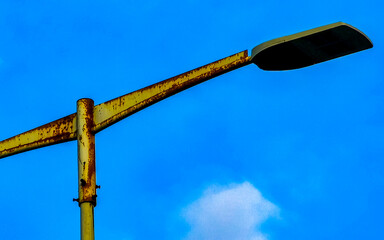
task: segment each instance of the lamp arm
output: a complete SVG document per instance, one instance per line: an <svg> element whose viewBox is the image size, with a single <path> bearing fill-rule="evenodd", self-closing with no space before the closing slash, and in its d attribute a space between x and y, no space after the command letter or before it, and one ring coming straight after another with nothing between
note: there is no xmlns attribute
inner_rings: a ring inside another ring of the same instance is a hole
<svg viewBox="0 0 384 240"><path fill-rule="evenodd" d="M94 111L94 118L95 124L94 131L98 132L119 121L149 106L173 95L198 84L220 75L244 66L250 64L250 58L247 51L243 51L238 53L214 62L163 81L157 83L133 92L95 106Z"/></svg>
<svg viewBox="0 0 384 240"><path fill-rule="evenodd" d="M94 123L93 132L96 133L121 120L153 104L191 87L208 80L251 63L248 51L243 51L238 53L206 65L179 75L138 90L106 102L99 104L94 107ZM10 138L0 141L0 158L2 158L19 153L51 145L69 141L76 140L77 136L77 129L76 125L77 113L74 113L65 117L20 134Z"/></svg>

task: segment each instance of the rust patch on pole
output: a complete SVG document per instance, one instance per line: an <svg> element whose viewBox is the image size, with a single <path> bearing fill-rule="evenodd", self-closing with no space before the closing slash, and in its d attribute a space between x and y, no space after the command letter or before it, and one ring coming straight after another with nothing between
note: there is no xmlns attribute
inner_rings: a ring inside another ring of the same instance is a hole
<svg viewBox="0 0 384 240"><path fill-rule="evenodd" d="M79 198L78 200L80 205L84 202L90 202L96 207L96 184L95 151L95 137L92 131L94 126L93 117L93 111L94 105L92 99L80 99L77 103L77 121L78 163L78 170Z"/></svg>

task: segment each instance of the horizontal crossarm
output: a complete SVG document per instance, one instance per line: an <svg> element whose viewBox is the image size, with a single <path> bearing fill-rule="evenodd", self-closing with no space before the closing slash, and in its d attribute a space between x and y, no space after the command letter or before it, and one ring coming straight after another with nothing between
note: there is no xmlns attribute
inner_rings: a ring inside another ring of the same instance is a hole
<svg viewBox="0 0 384 240"><path fill-rule="evenodd" d="M250 64L250 59L247 50L233 55L182 74L149 86L95 106L94 109L94 125L93 132L96 133L121 120L149 106L175 94L198 84L220 75L244 66ZM19 153L46 146L73 140L77 139L76 118L76 113L75 113L39 127L7 139L0 142L0 158L2 158Z"/></svg>

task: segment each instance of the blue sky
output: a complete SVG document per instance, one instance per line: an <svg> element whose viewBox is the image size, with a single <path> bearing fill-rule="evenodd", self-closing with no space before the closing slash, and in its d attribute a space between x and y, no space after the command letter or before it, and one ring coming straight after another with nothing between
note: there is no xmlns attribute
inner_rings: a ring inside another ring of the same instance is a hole
<svg viewBox="0 0 384 240"><path fill-rule="evenodd" d="M75 112L77 99L92 98L97 104L255 46L265 41L331 23L342 21L357 27L369 36L374 45L372 49L303 69L283 72L265 72L251 65L216 78L167 99L131 116L96 135L97 183L102 186L98 193L98 204L95 210L95 239L136 240L140 239L201 240L221 239L256 240L305 239L384 239L382 226L384 186L383 169L384 142L383 103L384 56L383 4L379 1L246 1L191 1L40 1L2 0L0 4L0 43L1 123L0 140L5 139ZM69 142L16 155L0 160L0 239L79 239L79 208L71 199L77 197L77 171L76 142Z"/></svg>

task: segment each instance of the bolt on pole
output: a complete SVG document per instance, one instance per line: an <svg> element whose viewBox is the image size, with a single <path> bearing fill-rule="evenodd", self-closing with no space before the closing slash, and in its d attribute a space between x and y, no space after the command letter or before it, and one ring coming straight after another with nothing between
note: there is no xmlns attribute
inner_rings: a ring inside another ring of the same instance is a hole
<svg viewBox="0 0 384 240"><path fill-rule="evenodd" d="M77 101L77 134L78 156L78 182L79 198L76 200L79 202L79 206L81 210L81 240L94 240L94 208L96 205L96 182L95 159L95 136L92 131L94 124L93 115L94 103L92 99L83 98Z"/></svg>

